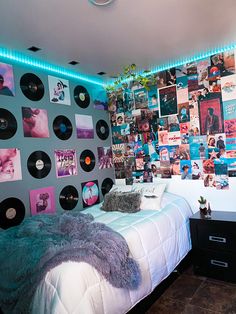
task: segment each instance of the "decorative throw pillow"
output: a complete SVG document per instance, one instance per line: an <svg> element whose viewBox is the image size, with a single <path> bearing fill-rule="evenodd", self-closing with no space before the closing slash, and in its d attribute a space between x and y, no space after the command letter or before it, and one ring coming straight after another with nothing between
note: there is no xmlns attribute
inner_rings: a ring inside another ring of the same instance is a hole
<svg viewBox="0 0 236 314"><path fill-rule="evenodd" d="M143 210L160 210L161 208L161 200L166 187L165 183L160 184L146 183L142 183L138 184L134 184L133 187L133 191L140 192L141 194L141 202L140 209Z"/></svg>
<svg viewBox="0 0 236 314"><path fill-rule="evenodd" d="M105 211L118 211L128 213L132 213L136 212L140 210L141 198L141 194L138 192L120 192L112 191L114 192L110 192L105 195L103 205L102 203L101 209Z"/></svg>
<svg viewBox="0 0 236 314"><path fill-rule="evenodd" d="M131 192L132 190L132 185L116 185L114 183L110 191L108 192L115 192L113 191L118 192Z"/></svg>

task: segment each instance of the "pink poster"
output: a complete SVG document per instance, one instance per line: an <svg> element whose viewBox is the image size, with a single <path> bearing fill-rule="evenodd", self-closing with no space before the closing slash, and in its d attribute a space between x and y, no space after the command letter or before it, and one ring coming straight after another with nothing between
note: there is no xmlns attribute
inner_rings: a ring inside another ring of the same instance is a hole
<svg viewBox="0 0 236 314"><path fill-rule="evenodd" d="M30 193L30 200L31 214L34 215L47 213L45 214L51 213L55 213L56 210L55 205L55 188L53 187L45 187L47 188L43 188L35 190L31 190Z"/></svg>
<svg viewBox="0 0 236 314"><path fill-rule="evenodd" d="M14 181L21 180L22 180L21 164L20 155L20 150L16 148L8 148L4 149L0 149L0 182Z"/></svg>

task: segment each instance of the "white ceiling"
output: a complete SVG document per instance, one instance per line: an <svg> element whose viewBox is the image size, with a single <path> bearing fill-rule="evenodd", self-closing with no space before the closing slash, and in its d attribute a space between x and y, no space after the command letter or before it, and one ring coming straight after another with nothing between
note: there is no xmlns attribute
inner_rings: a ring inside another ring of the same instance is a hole
<svg viewBox="0 0 236 314"><path fill-rule="evenodd" d="M135 63L141 68L149 68L153 65L157 65L202 51L223 44L227 44L233 41L236 42L236 0L116 0L110 5L106 7L96 7L87 0L0 0L0 46L10 48L80 72L93 75L101 71L107 72L107 77L117 74L124 65ZM33 45L43 49L35 54L25 49ZM79 60L81 64L74 67L67 65L70 60Z"/></svg>

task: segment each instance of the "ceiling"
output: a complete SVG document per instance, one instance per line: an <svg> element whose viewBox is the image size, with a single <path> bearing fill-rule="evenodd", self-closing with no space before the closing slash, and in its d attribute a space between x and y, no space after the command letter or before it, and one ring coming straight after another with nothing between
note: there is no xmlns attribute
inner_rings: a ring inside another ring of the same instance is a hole
<svg viewBox="0 0 236 314"><path fill-rule="evenodd" d="M106 7L96 7L86 0L1 0L0 15L1 26L0 31L0 46L16 50L37 58L80 72L96 76L98 72L103 71L107 73L102 79L110 81L110 76L115 75L121 71L123 66L133 63L143 69L158 65L186 56L190 56L196 53L225 44L236 41L236 0L230 0L116 0ZM31 46L36 46L43 49L35 53L26 50ZM80 61L79 65L73 66L67 64L73 60Z"/></svg>

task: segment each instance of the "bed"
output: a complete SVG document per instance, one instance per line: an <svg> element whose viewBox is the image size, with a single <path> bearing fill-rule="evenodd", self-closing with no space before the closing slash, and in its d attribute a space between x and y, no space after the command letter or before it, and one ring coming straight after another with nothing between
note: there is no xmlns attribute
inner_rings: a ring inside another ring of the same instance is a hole
<svg viewBox="0 0 236 314"><path fill-rule="evenodd" d="M138 263L140 267L142 278L141 284L137 290L132 290L117 288L114 287L99 274L98 271L88 264L83 262L65 262L49 271L36 290L33 300L33 314L74 314L78 313L95 314L116 314L126 313L141 300L151 293L157 285L167 277L187 254L191 250L191 245L189 227L189 218L192 214L191 208L184 198L170 193L164 192L162 200L162 211L148 210L143 210L132 214L128 214L117 212L103 212L100 208L100 204L95 205L85 210L84 213L90 213L95 217L95 221L105 223L116 231L123 235L127 242L130 250L130 254Z"/></svg>

